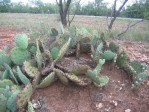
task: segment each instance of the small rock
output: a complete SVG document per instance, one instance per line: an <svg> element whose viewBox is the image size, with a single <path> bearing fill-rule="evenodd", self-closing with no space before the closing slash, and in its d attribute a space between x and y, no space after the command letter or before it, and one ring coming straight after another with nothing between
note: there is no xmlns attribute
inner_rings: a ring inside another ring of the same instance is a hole
<svg viewBox="0 0 149 112"><path fill-rule="evenodd" d="M103 106L103 104L101 103L97 104L96 103L96 107L98 110L102 108Z"/></svg>
<svg viewBox="0 0 149 112"><path fill-rule="evenodd" d="M41 108L41 105L39 101L32 100L33 107L34 109L38 109Z"/></svg>
<svg viewBox="0 0 149 112"><path fill-rule="evenodd" d="M117 101L112 100L114 101L111 102L115 105L113 106L117 106L118 105Z"/></svg>
<svg viewBox="0 0 149 112"><path fill-rule="evenodd" d="M131 112L131 109L126 109L125 112Z"/></svg>

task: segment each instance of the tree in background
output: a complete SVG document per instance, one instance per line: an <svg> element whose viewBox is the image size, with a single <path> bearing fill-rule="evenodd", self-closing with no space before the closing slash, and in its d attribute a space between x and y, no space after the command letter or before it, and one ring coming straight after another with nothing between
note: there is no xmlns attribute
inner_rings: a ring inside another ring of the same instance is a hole
<svg viewBox="0 0 149 112"><path fill-rule="evenodd" d="M61 21L64 26L67 26L67 16L70 4L71 4L71 0L56 0L56 2L59 8L59 12Z"/></svg>
<svg viewBox="0 0 149 112"><path fill-rule="evenodd" d="M0 12L9 12L9 11L11 4L11 0L0 0Z"/></svg>

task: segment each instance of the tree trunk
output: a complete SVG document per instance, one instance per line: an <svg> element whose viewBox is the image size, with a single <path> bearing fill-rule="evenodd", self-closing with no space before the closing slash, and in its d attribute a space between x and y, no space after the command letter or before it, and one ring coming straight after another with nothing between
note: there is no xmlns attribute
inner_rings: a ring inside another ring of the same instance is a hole
<svg viewBox="0 0 149 112"><path fill-rule="evenodd" d="M69 8L71 1L72 0L66 0L68 1L63 0L65 1L59 0L60 1L56 0L57 4L59 8L60 17L61 19L61 24L62 22L63 26L67 26L67 16Z"/></svg>

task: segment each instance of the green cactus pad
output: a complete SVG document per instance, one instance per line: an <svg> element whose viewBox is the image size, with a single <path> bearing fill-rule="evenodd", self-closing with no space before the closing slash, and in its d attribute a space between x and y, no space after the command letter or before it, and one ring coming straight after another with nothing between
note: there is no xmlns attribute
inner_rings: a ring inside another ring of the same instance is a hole
<svg viewBox="0 0 149 112"><path fill-rule="evenodd" d="M131 61L131 65L137 73L140 73L144 71L143 66L141 63L142 62L137 61L133 61L132 63Z"/></svg>
<svg viewBox="0 0 149 112"><path fill-rule="evenodd" d="M28 105L28 112L35 112L34 107L33 109L33 105L29 100Z"/></svg>
<svg viewBox="0 0 149 112"><path fill-rule="evenodd" d="M88 69L89 69L91 68L87 65L76 65L78 66L74 66L71 72L75 74L76 75L81 75L86 74Z"/></svg>
<svg viewBox="0 0 149 112"><path fill-rule="evenodd" d="M22 88L23 87L18 85L14 85L12 86L11 87L11 93L15 92L16 91L20 91Z"/></svg>
<svg viewBox="0 0 149 112"><path fill-rule="evenodd" d="M94 81L92 82L97 82L95 83L100 84L99 77L97 74L97 72L90 70L88 70L86 75Z"/></svg>
<svg viewBox="0 0 149 112"><path fill-rule="evenodd" d="M55 62L59 60L64 56L66 52L69 48L70 42L71 42L71 38L69 38L67 42L63 45L59 52L59 53L56 59L55 58Z"/></svg>
<svg viewBox="0 0 149 112"><path fill-rule="evenodd" d="M6 106L7 102L7 98L2 94L0 94L0 112L6 112L6 108L7 110Z"/></svg>
<svg viewBox="0 0 149 112"><path fill-rule="evenodd" d="M34 43L29 43L28 45L28 49L27 47L28 51L29 51L33 54L35 54L37 50L36 44Z"/></svg>
<svg viewBox="0 0 149 112"><path fill-rule="evenodd" d="M28 38L26 34L17 34L14 39L15 43L15 45L21 49L27 49L28 45Z"/></svg>
<svg viewBox="0 0 149 112"><path fill-rule="evenodd" d="M94 85L97 87L102 87L108 84L109 80L109 77L105 76L100 76L99 79L100 84L96 84L98 83L94 82Z"/></svg>
<svg viewBox="0 0 149 112"><path fill-rule="evenodd" d="M66 85L70 82L69 81L66 76L64 72L58 69L55 69L53 70L61 82Z"/></svg>
<svg viewBox="0 0 149 112"><path fill-rule="evenodd" d="M41 69L42 67L42 61L43 57L42 59L42 54L39 48L39 42L40 41L36 40L37 51L36 52L36 56L38 68Z"/></svg>
<svg viewBox="0 0 149 112"><path fill-rule="evenodd" d="M79 77L72 73L67 73L65 74L68 79L76 83L81 83L81 79Z"/></svg>
<svg viewBox="0 0 149 112"><path fill-rule="evenodd" d="M28 102L29 100L30 102L30 99L33 93L33 89L31 84L30 83L21 91L20 92L17 96L16 103L17 103L17 107L20 109L24 108L27 104Z"/></svg>
<svg viewBox="0 0 149 112"><path fill-rule="evenodd" d="M8 69L10 76L9 74L10 78L12 78L15 82L17 85L18 83L18 82L14 74L12 69L11 68L8 64L4 63L4 66L7 71Z"/></svg>
<svg viewBox="0 0 149 112"><path fill-rule="evenodd" d="M23 84L28 85L26 84L30 83L30 81L22 72L19 66L17 66L17 74L19 78L22 82Z"/></svg>
<svg viewBox="0 0 149 112"><path fill-rule="evenodd" d="M58 31L54 28L51 28L51 32L50 35L53 36L57 36L58 35Z"/></svg>
<svg viewBox="0 0 149 112"><path fill-rule="evenodd" d="M53 72L51 73L41 81L41 83L36 87L39 88L43 88L47 87L52 84L53 81L54 83L55 77L55 72Z"/></svg>
<svg viewBox="0 0 149 112"><path fill-rule="evenodd" d="M118 56L116 62L118 66L118 67L123 68L126 64L127 62L128 64L128 57L126 53L127 52L122 51Z"/></svg>
<svg viewBox="0 0 149 112"><path fill-rule="evenodd" d="M143 80L148 77L149 77L149 73L145 72L144 72L137 74L136 78L141 81L142 80Z"/></svg>
<svg viewBox="0 0 149 112"><path fill-rule="evenodd" d="M19 94L19 91L15 91L9 98L7 102L7 107L10 111L11 109L11 112L16 112L18 107L16 103L16 99L18 94Z"/></svg>
<svg viewBox="0 0 149 112"><path fill-rule="evenodd" d="M7 79L9 76L10 75L9 70L6 70L3 72L2 79Z"/></svg>
<svg viewBox="0 0 149 112"><path fill-rule="evenodd" d="M11 63L10 57L4 52L6 51L0 50L0 65L4 65L2 64L6 63L10 65Z"/></svg>
<svg viewBox="0 0 149 112"><path fill-rule="evenodd" d="M118 53L119 49L119 46L113 42L110 42L109 47L110 50L115 53Z"/></svg>
<svg viewBox="0 0 149 112"><path fill-rule="evenodd" d="M116 54L109 50L108 50L104 52L101 57L106 60L114 60L114 59L116 55Z"/></svg>
<svg viewBox="0 0 149 112"><path fill-rule="evenodd" d="M53 59L55 60L58 56L59 52L59 49L57 47L53 47L51 50L51 54Z"/></svg>
<svg viewBox="0 0 149 112"><path fill-rule="evenodd" d="M30 54L27 50L23 50L17 47L15 47L11 50L10 54L11 60L12 60L14 64L18 65L22 65L24 61L28 60L29 58L30 60Z"/></svg>
<svg viewBox="0 0 149 112"><path fill-rule="evenodd" d="M39 74L39 71L36 67L32 66L30 62L26 61L25 61L23 65L23 67L25 71L29 76L29 77L33 78L34 77L38 74Z"/></svg>
<svg viewBox="0 0 149 112"><path fill-rule="evenodd" d="M0 94L2 94L7 98L9 98L10 97L12 93L10 91L10 87L8 86L5 88L0 88Z"/></svg>
<svg viewBox="0 0 149 112"><path fill-rule="evenodd" d="M8 86L13 86L14 85L12 81L8 79L3 79L5 80L0 80L0 88L6 88Z"/></svg>
<svg viewBox="0 0 149 112"><path fill-rule="evenodd" d="M46 55L50 62L54 61L53 60L53 58L51 52L49 50L45 50L44 54Z"/></svg>

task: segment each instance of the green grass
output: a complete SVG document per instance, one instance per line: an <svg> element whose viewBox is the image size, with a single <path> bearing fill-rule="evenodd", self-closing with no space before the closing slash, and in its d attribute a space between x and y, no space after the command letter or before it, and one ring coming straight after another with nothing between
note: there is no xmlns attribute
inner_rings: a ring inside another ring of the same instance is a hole
<svg viewBox="0 0 149 112"><path fill-rule="evenodd" d="M33 39L33 40L40 37L40 38L44 38L49 37L49 33L51 28L54 27L58 29L60 29L60 21L57 21L57 17L56 15L42 14L28 14L12 13L14 14L8 13L1 13L0 16L0 25L3 26L12 26L18 29L24 30L23 31L31 34L31 39ZM74 25L78 27L87 27L90 29L97 29L101 32L105 32L106 34L107 28L107 22L105 18L92 17L80 16L76 16L72 25ZM148 41L149 43L149 22L147 21L145 21L138 24L129 30L126 34L119 38L122 39L130 40L143 41ZM127 26L129 20L117 19L113 27L113 34L115 35L124 30ZM135 20L132 20L132 22L135 22ZM108 36L107 33L106 36Z"/></svg>

